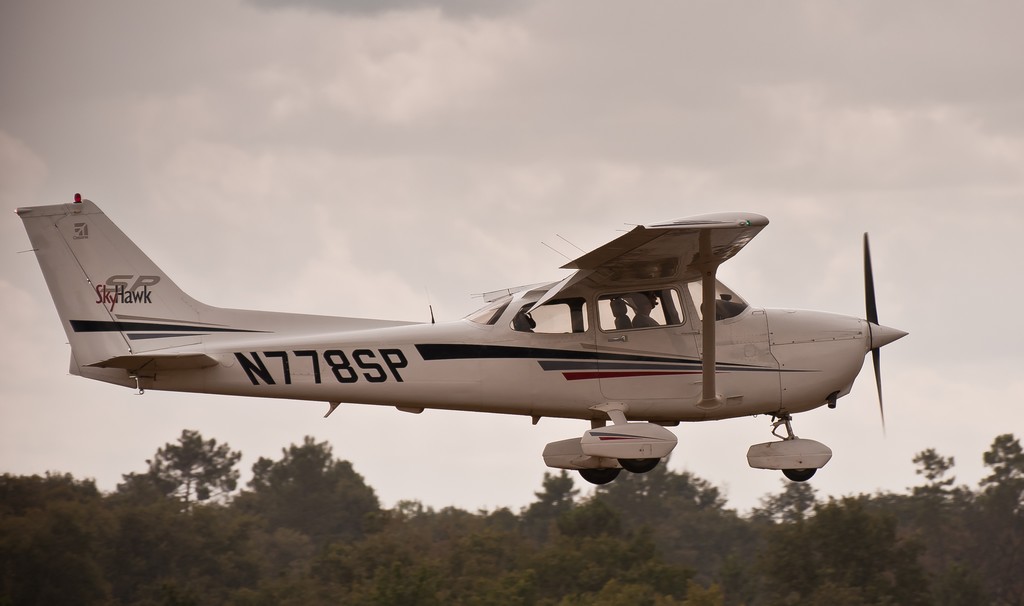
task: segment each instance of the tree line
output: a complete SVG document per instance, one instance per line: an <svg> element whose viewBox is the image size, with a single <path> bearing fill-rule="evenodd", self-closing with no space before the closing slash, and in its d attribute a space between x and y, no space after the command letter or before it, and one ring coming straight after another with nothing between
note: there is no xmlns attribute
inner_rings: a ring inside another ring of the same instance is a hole
<svg viewBox="0 0 1024 606"><path fill-rule="evenodd" d="M391 604L686 605L693 606L819 604L1024 605L1024 457L1019 440L1011 434L997 436L982 458L989 474L974 488L955 484L954 460L928 448L913 459L921 483L902 494L887 493L820 499L811 483L786 483L745 516L730 509L718 487L688 472L673 472L665 464L646 474L626 474L582 499L572 473L545 473L534 500L518 512L506 508L472 512L450 507L436 510L411 499L383 509L374 491L349 463L335 457L329 444L309 437L282 450L280 459L259 458L247 486L238 488L240 452L186 429L177 440L158 449L143 473L128 473L112 493L99 492L94 481L58 474L0 477L0 605L67 604L185 605Z"/></svg>

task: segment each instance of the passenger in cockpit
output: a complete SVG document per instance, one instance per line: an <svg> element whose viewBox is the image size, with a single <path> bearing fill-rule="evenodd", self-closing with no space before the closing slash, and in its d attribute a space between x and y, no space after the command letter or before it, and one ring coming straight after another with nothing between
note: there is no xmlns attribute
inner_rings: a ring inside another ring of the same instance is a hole
<svg viewBox="0 0 1024 606"><path fill-rule="evenodd" d="M657 303L650 293L639 292L630 295L634 312L634 317L632 320L632 328L638 328L655 327L660 325L657 321L650 317L651 312Z"/></svg>
<svg viewBox="0 0 1024 606"><path fill-rule="evenodd" d="M620 330L632 328L633 324L628 315L628 310L626 302L621 297L616 297L610 300L611 311L613 312L615 329Z"/></svg>

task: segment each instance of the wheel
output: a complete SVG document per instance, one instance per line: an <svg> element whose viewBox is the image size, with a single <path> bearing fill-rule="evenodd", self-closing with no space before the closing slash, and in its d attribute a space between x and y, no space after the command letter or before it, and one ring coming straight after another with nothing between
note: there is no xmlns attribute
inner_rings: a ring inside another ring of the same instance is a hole
<svg viewBox="0 0 1024 606"><path fill-rule="evenodd" d="M659 463L661 459L655 458L649 458L645 459L619 459L618 462L624 469L632 473L646 473L654 469Z"/></svg>
<svg viewBox="0 0 1024 606"><path fill-rule="evenodd" d="M789 480L796 482L803 482L808 480L815 475L816 470L814 467L809 469L783 469L782 472Z"/></svg>
<svg viewBox="0 0 1024 606"><path fill-rule="evenodd" d="M614 480L619 474L621 470L617 468L600 468L596 469L580 469L579 472L583 479L590 483L597 485L601 485L606 484Z"/></svg>

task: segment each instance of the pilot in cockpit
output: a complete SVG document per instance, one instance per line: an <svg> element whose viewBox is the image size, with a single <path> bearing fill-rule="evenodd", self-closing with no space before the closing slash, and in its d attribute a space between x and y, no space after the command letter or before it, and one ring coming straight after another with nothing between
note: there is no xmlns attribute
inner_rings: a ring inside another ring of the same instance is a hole
<svg viewBox="0 0 1024 606"><path fill-rule="evenodd" d="M512 323L513 330L520 332L534 332L534 328L536 328L536 322L528 313L530 306L522 308L513 318Z"/></svg>
<svg viewBox="0 0 1024 606"><path fill-rule="evenodd" d="M747 305L745 303L733 301L733 295L726 293L721 293L719 299L715 301L716 317L716 321L718 321L734 317L746 309Z"/></svg>

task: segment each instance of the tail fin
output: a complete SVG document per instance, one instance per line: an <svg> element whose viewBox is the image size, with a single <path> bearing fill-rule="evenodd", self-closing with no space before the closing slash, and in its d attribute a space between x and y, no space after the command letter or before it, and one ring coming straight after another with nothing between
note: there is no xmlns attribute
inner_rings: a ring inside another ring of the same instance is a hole
<svg viewBox="0 0 1024 606"><path fill-rule="evenodd" d="M16 211L23 222L72 349L72 372L78 366L96 366L106 360L155 350L180 347L200 342L200 335L213 327L198 322L203 310L208 308L186 294L154 263L92 202L85 200L80 203L21 208Z"/></svg>

